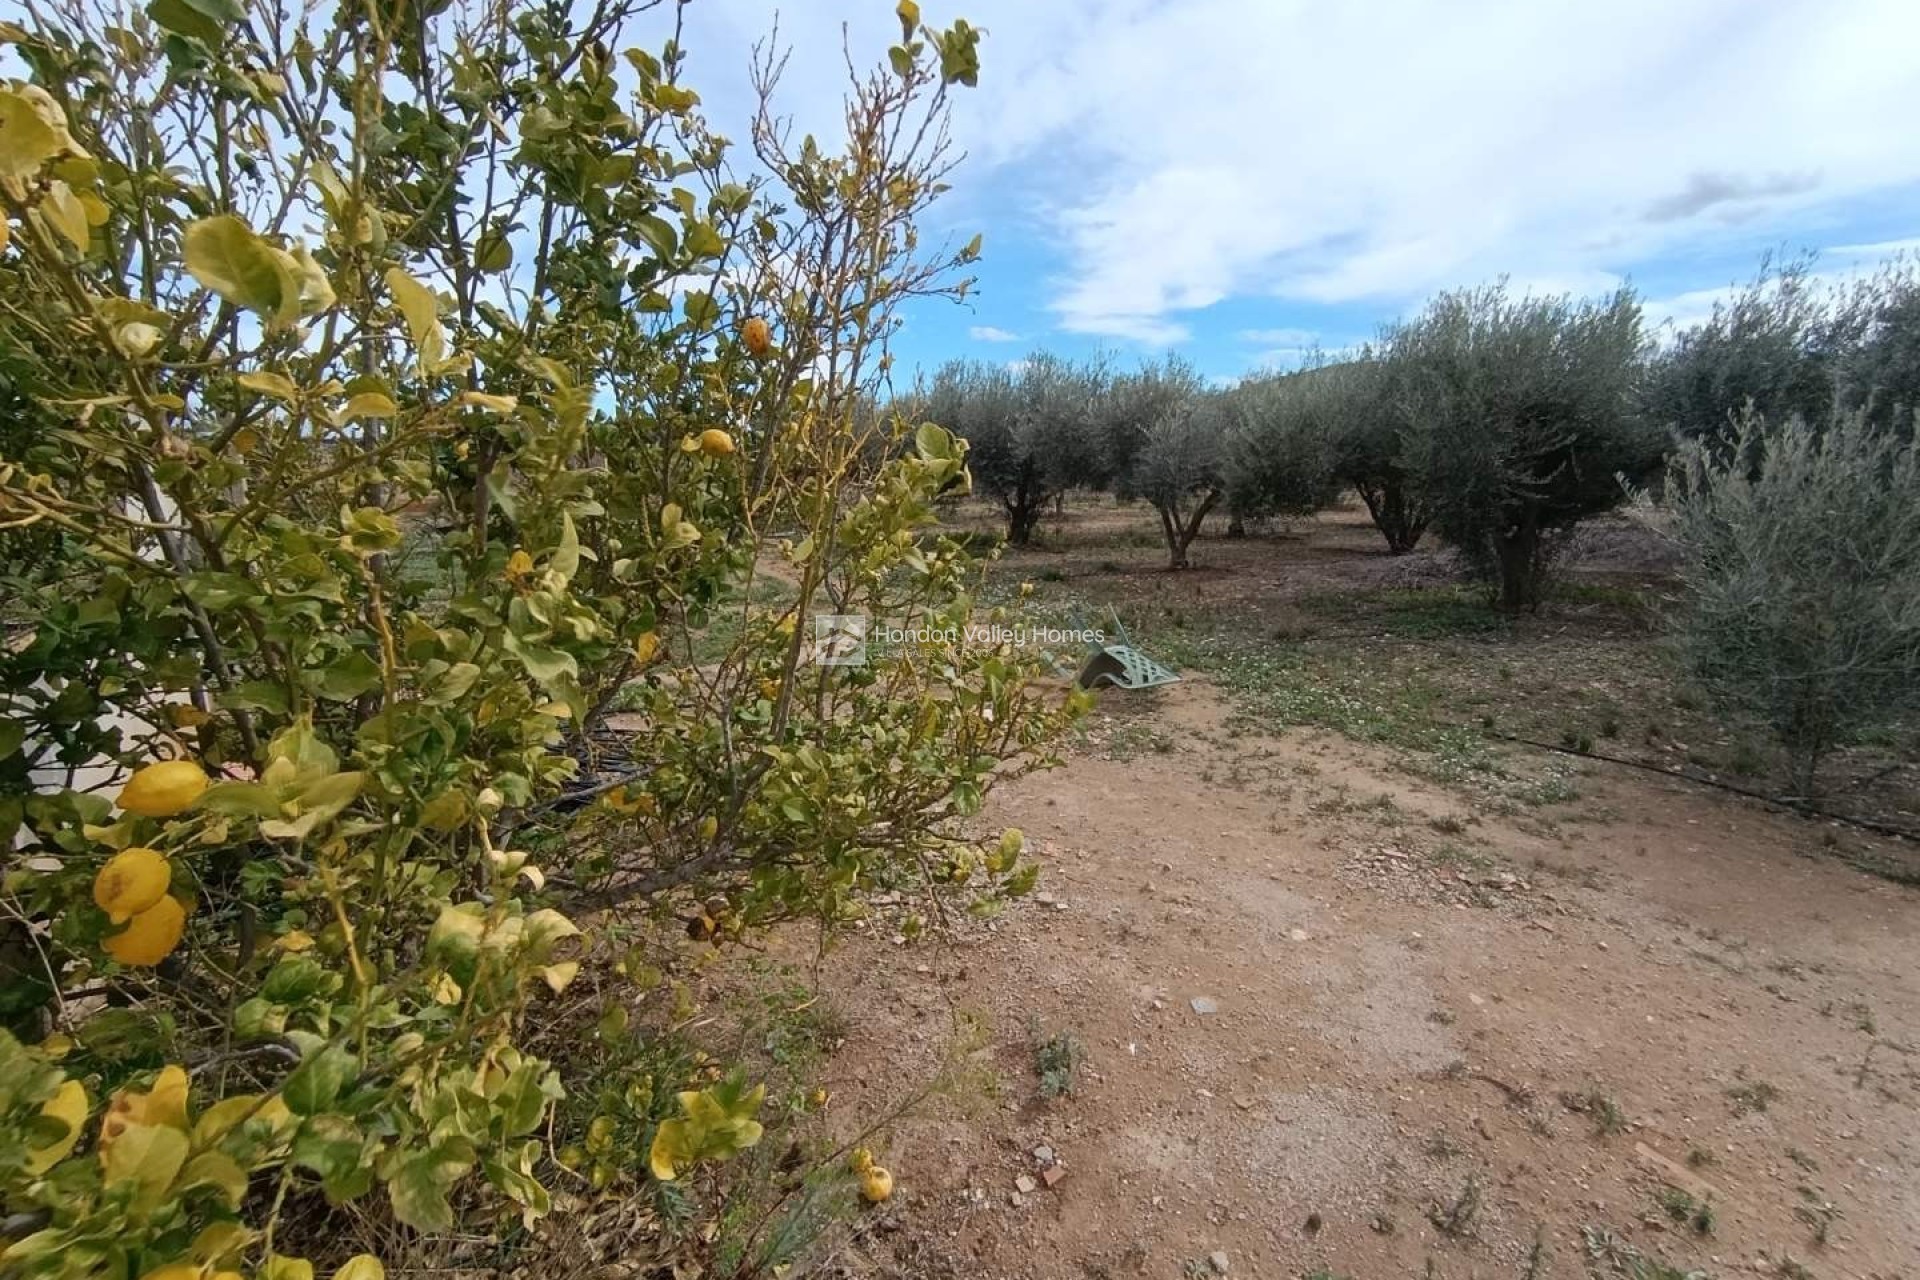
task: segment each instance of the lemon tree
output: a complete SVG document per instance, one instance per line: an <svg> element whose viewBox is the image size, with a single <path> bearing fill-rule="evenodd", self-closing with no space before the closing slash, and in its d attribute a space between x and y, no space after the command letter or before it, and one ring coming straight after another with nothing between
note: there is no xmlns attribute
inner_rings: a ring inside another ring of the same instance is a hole
<svg viewBox="0 0 1920 1280"><path fill-rule="evenodd" d="M787 919L848 922L880 886L938 912L991 909L1035 880L1017 835L976 846L957 832L994 780L1043 763L1072 701L1037 685L1026 655L955 641L824 666L810 659L816 613L869 613L937 631L971 621L979 566L933 527L934 498L968 484L966 444L940 425L880 416L901 305L959 291L978 244L927 246L915 225L951 167L940 123L948 94L978 76L976 29L928 24L909 0L881 69L850 84L845 142L793 141L775 124L769 63L743 155L705 123L667 13L645 3L320 6L160 0L110 25L74 11L0 33L20 77L0 85L0 401L24 407L0 439L0 537L35 550L0 567L0 846L12 849L0 887L0 1181L8 1272L44 1276L379 1276L341 1224L387 1223L386 1240L516 1238L556 1210L555 1103L610 1098L581 1136L596 1191L673 1186L681 1214L784 1113L744 1071L690 1051L612 1080L664 1026L690 1020L688 975L719 949ZM558 1017L588 1017L605 1054L582 1061L548 1054Z"/></svg>

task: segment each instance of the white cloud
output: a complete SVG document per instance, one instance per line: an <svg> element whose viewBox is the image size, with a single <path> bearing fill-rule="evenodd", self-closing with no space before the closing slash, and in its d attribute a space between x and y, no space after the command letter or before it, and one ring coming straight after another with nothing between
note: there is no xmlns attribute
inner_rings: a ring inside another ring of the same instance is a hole
<svg viewBox="0 0 1920 1280"><path fill-rule="evenodd" d="M963 138L984 160L1021 166L1066 241L1067 261L1053 306L1067 329L1163 340L1184 312L1233 296L1271 295L1329 303L1376 299L1398 305L1435 289L1509 274L1539 289L1604 287L1654 255L1725 234L1725 219L1792 221L1834 201L1920 179L1920 138L1905 124L1920 11L1899 0L1788 0L1759 8L1740 0L1633 0L1585 7L1489 0L1440 7L1414 0L1309 7L1261 0L1185 0L1176 6L1112 0L1078 7L1077 34L1059 40L1060 5L1027 5L983 18L990 31L981 95L962 105Z"/></svg>
<svg viewBox="0 0 1920 1280"><path fill-rule="evenodd" d="M945 217L1011 217L1037 231L1055 253L1049 303L1062 329L1159 346L1186 339L1193 313L1229 298L1364 304L1388 314L1433 291L1505 275L1536 289L1605 287L1651 261L1708 247L1818 242L1847 201L1920 182L1920 135L1909 124L1920 10L1908 0L1622 0L1596 5L1541 4L1534 0L1396 0L1314 5L1266 0L968 0L963 9L985 31L981 87L956 97L955 139L970 152ZM796 46L788 83L798 129L831 130L841 68L838 27L812 19L787 29ZM760 0L718 0L687 9L697 82L712 83L698 62L702 32L739 40L763 18ZM852 20L855 61L877 60L897 33L884 4Z"/></svg>
<svg viewBox="0 0 1920 1280"><path fill-rule="evenodd" d="M1017 342L1021 340L1020 335L999 327L988 325L977 325L969 328L967 336L976 341L998 343Z"/></svg>

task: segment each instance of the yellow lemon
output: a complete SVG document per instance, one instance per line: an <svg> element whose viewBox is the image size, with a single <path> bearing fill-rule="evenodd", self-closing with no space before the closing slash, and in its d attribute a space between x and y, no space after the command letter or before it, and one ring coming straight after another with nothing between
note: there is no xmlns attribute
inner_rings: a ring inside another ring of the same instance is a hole
<svg viewBox="0 0 1920 1280"><path fill-rule="evenodd" d="M203 770L193 762L181 760L154 762L137 770L121 790L117 799L118 806L127 812L153 818L165 818L179 814L194 804L209 785Z"/></svg>
<svg viewBox="0 0 1920 1280"><path fill-rule="evenodd" d="M151 966L159 964L178 944L184 931L185 909L177 899L163 895L157 902L133 916L125 929L104 939L103 947L119 963L130 966Z"/></svg>
<svg viewBox="0 0 1920 1280"><path fill-rule="evenodd" d="M710 457L720 457L730 455L735 451L735 445L731 436L725 431L718 428L709 428L701 432L699 439L699 447L702 453Z"/></svg>
<svg viewBox="0 0 1920 1280"><path fill-rule="evenodd" d="M765 356L772 348L772 336L770 326L764 318L752 317L745 322L742 329L742 343L750 354L757 358Z"/></svg>
<svg viewBox="0 0 1920 1280"><path fill-rule="evenodd" d="M869 1203L878 1204L888 1200L893 1192L893 1178L889 1171L883 1167L875 1165L864 1171L861 1176L861 1194Z"/></svg>
<svg viewBox="0 0 1920 1280"><path fill-rule="evenodd" d="M170 865L164 856L150 848L135 846L120 851L99 869L93 883L93 899L114 924L120 924L155 905L165 894L170 882Z"/></svg>

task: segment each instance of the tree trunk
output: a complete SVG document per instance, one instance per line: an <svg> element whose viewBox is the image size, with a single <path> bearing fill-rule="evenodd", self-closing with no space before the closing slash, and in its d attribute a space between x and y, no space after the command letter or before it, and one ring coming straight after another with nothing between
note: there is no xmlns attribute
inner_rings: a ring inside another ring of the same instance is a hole
<svg viewBox="0 0 1920 1280"><path fill-rule="evenodd" d="M1397 556L1409 553L1417 547L1425 527L1425 520L1415 513L1404 483L1389 480L1376 484L1356 482L1354 486L1368 508L1371 519L1388 544L1390 554Z"/></svg>
<svg viewBox="0 0 1920 1280"><path fill-rule="evenodd" d="M1511 613L1538 608L1537 558L1539 531L1534 517L1530 511L1524 520L1503 534L1495 535L1495 548L1500 580L1499 608Z"/></svg>
<svg viewBox="0 0 1920 1280"><path fill-rule="evenodd" d="M1219 490L1209 490L1188 518L1183 520L1176 505L1159 509L1169 550L1169 569L1178 570L1190 567L1188 550L1200 531L1203 521L1222 496Z"/></svg>

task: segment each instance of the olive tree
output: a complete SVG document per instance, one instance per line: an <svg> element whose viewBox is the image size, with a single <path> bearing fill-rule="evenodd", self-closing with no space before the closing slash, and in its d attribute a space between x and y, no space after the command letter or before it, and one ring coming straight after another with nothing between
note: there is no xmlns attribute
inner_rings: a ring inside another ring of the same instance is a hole
<svg viewBox="0 0 1920 1280"><path fill-rule="evenodd" d="M1636 410L1637 377L1644 353L1639 303L1627 289L1597 300L1510 295L1503 284L1443 294L1391 335L1391 359L1401 375L1410 424L1403 443L1440 533L1497 584L1499 606L1509 611L1538 607L1546 571L1563 538L1582 520L1620 505L1627 494L1621 477L1638 478L1660 463L1665 436Z"/></svg>
<svg viewBox="0 0 1920 1280"><path fill-rule="evenodd" d="M1172 569L1187 568L1191 544L1225 493L1224 465L1229 419L1217 394L1210 394L1201 376L1188 364L1172 356L1114 380L1106 397L1107 432L1118 497L1146 500L1158 514Z"/></svg>
<svg viewBox="0 0 1920 1280"><path fill-rule="evenodd" d="M1289 374L1249 378L1214 398L1213 411L1223 416L1229 510L1241 518L1309 515L1335 500L1340 485L1332 470L1336 446L1325 413L1329 386L1320 369Z"/></svg>
<svg viewBox="0 0 1920 1280"><path fill-rule="evenodd" d="M1794 789L1802 798L1814 795L1821 759L1862 732L1920 710L1920 456L1910 438L1903 441L1857 409L1837 416L1823 431L1798 418L1773 427L1753 414L1736 423L1732 450L1693 440L1672 461L1666 489L1683 560L1684 604L1677 635L1689 669L1723 705L1767 723L1789 754Z"/></svg>
<svg viewBox="0 0 1920 1280"><path fill-rule="evenodd" d="M1109 470L1102 432L1103 371L1096 365L1077 363L1040 351L1010 367L956 360L937 369L925 393L925 414L967 441L969 463L976 488L999 503L1006 517L1006 539L1012 545L1027 545L1048 507L1073 489L1104 485Z"/></svg>
<svg viewBox="0 0 1920 1280"><path fill-rule="evenodd" d="M1897 258L1882 265L1877 271L1841 290L1836 302L1835 379L1840 407L1859 410L1876 429L1911 433L1916 409L1920 409L1920 265L1910 258Z"/></svg>
<svg viewBox="0 0 1920 1280"><path fill-rule="evenodd" d="M1708 318L1676 334L1650 361L1641 399L1648 417L1681 438L1713 438L1730 436L1735 421L1749 410L1775 422L1796 416L1817 426L1829 418L1836 391L1836 338L1830 297L1812 271L1812 259L1802 257L1779 265L1764 259L1756 276L1725 301L1716 302Z"/></svg>

